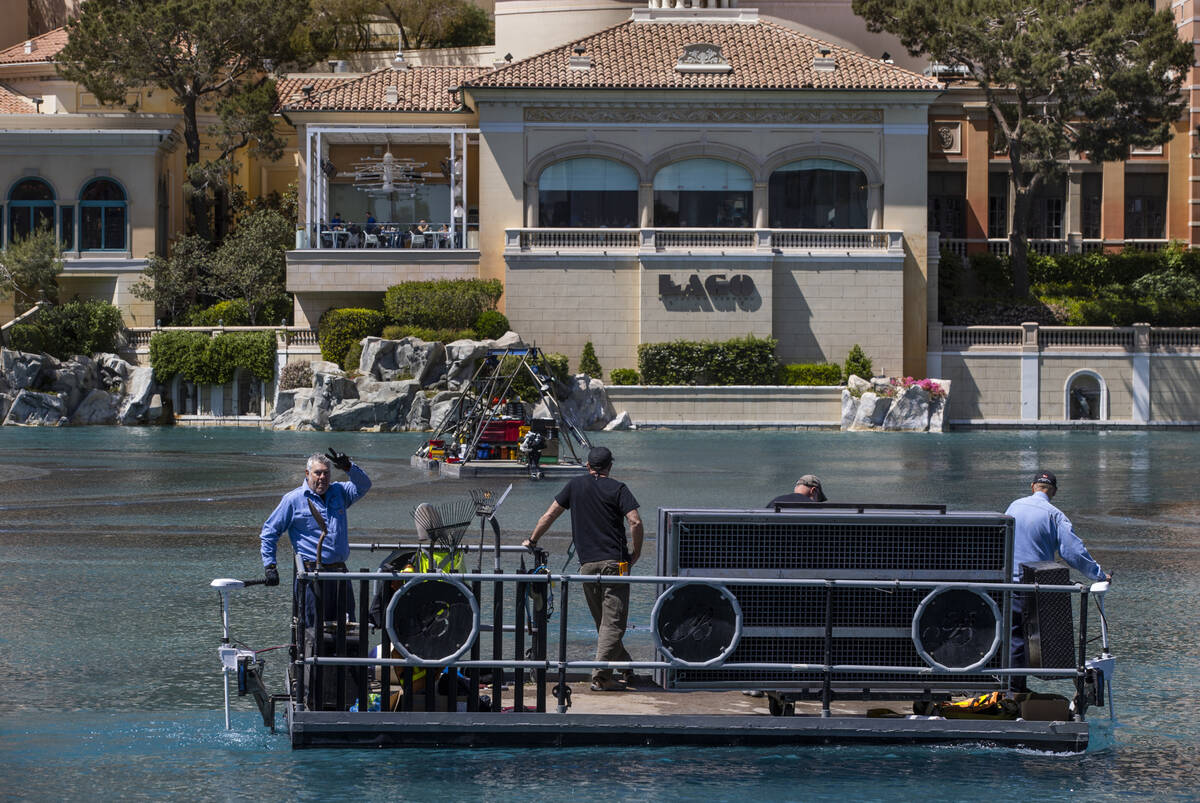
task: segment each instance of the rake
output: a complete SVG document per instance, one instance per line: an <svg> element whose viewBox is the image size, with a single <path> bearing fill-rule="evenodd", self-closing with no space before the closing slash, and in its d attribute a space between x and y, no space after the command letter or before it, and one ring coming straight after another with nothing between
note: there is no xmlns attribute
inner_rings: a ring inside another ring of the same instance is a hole
<svg viewBox="0 0 1200 803"><path fill-rule="evenodd" d="M456 565L459 547L466 530L473 520L476 512L476 503L472 500L457 500L438 504L422 503L412 510L412 514L419 539L430 541L431 565L433 565L433 551L448 552L448 562L450 566Z"/></svg>

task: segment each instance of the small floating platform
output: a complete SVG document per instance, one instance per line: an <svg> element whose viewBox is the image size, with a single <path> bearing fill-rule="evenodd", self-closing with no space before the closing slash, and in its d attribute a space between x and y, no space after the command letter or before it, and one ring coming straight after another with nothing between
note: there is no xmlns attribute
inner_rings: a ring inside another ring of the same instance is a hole
<svg viewBox="0 0 1200 803"><path fill-rule="evenodd" d="M912 710L909 702L840 703L827 718L820 715L820 703L797 702L794 716L770 716L765 699L749 698L739 692L669 692L657 687L619 692L588 692L586 683L573 684L572 706L567 713L422 711L369 713L297 710L289 705L288 714L293 748L382 746L401 747L591 746L674 745L753 746L823 744L979 744L1059 753L1085 752L1088 742L1087 722L1006 720L947 720L939 717L867 716L867 708L887 707L896 711ZM526 699L531 701L535 688L529 686Z"/></svg>
<svg viewBox="0 0 1200 803"><path fill-rule="evenodd" d="M466 463L457 462L453 463L414 455L409 462L412 466L426 471L438 473L442 476L455 478L478 477L498 477L527 478L529 474L527 465L519 461L498 459L494 460L473 460ZM586 467L579 464L555 463L544 463L539 466L546 479L561 478L565 479L586 472Z"/></svg>

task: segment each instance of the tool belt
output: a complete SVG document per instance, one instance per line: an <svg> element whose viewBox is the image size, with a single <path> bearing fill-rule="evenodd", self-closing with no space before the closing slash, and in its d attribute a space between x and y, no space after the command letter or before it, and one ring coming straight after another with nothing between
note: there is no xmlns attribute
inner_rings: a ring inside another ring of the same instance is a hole
<svg viewBox="0 0 1200 803"><path fill-rule="evenodd" d="M345 562L337 562L335 563L321 563L321 571L348 572ZM310 572L318 570L316 561L304 560L303 563L305 571Z"/></svg>

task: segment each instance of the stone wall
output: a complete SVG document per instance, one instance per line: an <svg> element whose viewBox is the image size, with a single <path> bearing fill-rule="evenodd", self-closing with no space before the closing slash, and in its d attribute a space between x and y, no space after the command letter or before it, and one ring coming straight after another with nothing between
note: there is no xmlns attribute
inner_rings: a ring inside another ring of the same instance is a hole
<svg viewBox="0 0 1200 803"><path fill-rule="evenodd" d="M628 412L635 426L732 425L837 428L840 422L841 410L841 387L759 386L608 386L606 390L610 404L617 413Z"/></svg>

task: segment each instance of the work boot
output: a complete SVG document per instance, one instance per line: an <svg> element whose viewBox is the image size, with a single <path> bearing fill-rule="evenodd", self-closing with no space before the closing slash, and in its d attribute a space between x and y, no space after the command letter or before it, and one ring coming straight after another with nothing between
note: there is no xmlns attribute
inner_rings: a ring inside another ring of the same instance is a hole
<svg viewBox="0 0 1200 803"><path fill-rule="evenodd" d="M589 690L598 692L607 691L625 691L625 684L612 677L599 677L592 680Z"/></svg>

